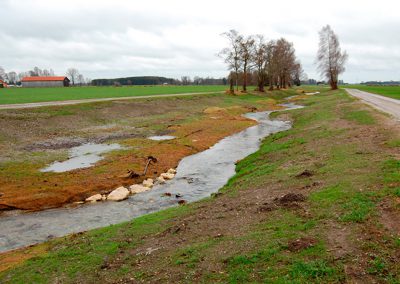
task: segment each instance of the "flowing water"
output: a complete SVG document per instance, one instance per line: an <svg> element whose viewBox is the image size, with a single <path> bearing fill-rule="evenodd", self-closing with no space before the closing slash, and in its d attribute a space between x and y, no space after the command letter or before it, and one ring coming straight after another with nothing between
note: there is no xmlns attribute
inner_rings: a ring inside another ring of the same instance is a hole
<svg viewBox="0 0 400 284"><path fill-rule="evenodd" d="M258 121L260 123L236 134L226 137L207 150L184 158L178 165L176 178L163 185L156 185L152 190L131 196L127 200L120 202L103 202L92 204L87 204L74 208L64 208L47 210L33 213L8 216L0 218L0 252L46 241L50 238L64 236L70 234L119 223L130 220L139 216L177 205L179 200L182 199L191 202L207 197L216 192L235 174L235 162L258 150L262 139L270 134L291 129L291 122L275 121L269 119L270 112L257 112L244 115L248 118ZM288 110L300 107L292 104L285 104ZM163 196L165 192L172 193L170 197ZM182 195L179 199L174 196L177 194Z"/></svg>

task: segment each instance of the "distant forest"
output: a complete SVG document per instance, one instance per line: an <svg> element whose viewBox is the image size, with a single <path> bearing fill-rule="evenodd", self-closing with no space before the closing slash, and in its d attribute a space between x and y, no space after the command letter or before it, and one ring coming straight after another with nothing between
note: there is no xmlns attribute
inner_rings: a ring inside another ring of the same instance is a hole
<svg viewBox="0 0 400 284"><path fill-rule="evenodd" d="M165 84L178 85L225 85L228 81L224 78L218 79L212 78L208 78L194 77L193 80L187 76L182 76L181 80L163 77L151 76L139 76L137 77L132 77L109 79L98 79L92 80L92 85L97 86L103 86L138 85L161 85Z"/></svg>

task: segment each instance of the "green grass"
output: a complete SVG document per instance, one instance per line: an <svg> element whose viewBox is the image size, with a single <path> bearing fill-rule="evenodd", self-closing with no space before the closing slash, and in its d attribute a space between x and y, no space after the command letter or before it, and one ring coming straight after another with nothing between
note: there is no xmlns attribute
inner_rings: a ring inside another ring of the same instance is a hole
<svg viewBox="0 0 400 284"><path fill-rule="evenodd" d="M400 99L400 86L377 86L357 85L347 85L349 86L345 86L345 88L352 88L357 89L368 92L381 95L392 98L396 99Z"/></svg>
<svg viewBox="0 0 400 284"><path fill-rule="evenodd" d="M213 86L141 86L119 87L80 87L58 88L8 88L0 89L0 104L8 104L25 103L42 102L67 100L90 99L125 97L132 97L153 95L172 94L199 92L211 92L222 91L226 89L226 86Z"/></svg>
<svg viewBox="0 0 400 284"><path fill-rule="evenodd" d="M357 110L345 109L345 111L344 118L350 120L355 121L361 124L370 125L374 124L375 122L374 118L371 115L368 111L364 110Z"/></svg>
<svg viewBox="0 0 400 284"><path fill-rule="evenodd" d="M238 193L250 194L253 188L269 190L268 185L279 185L281 189L301 190L316 181L322 184L311 190L306 201L295 207L281 207L265 214L263 219L253 223L240 224L248 229L240 234L218 238L203 236L199 239L184 241L174 249L165 248L162 254L144 267L137 265L143 257L128 253L132 248L144 250L142 238L148 235L150 239L171 225L182 224L179 215L196 222L187 224L189 228L194 228L198 219L190 217L201 215L207 204L214 204L215 200L211 198L183 207L174 208L139 218L129 223L93 231L73 239L57 240L48 254L29 261L21 266L0 274L0 281L12 283L95 282L105 276L109 282L132 278L138 281L152 281L167 269L181 274L183 283L337 283L352 282L344 267L361 263L358 258L367 258L363 272L376 282L386 282L399 283L399 266L392 256L397 254L400 242L398 238L386 235L382 230L376 239L365 229L371 227L373 232L379 231L378 206L382 199L398 194L400 162L383 150L398 147L397 142L390 142L380 151L364 154L363 141L352 141L353 129L339 129L335 121L346 118L357 127L364 127L364 132L370 123L370 113L358 109L353 100L342 91L333 92L326 90L320 95L309 97L305 102L308 107L290 112L295 122L291 130L274 134L264 139L258 151L238 162L236 168L237 173L221 191L230 198L236 198ZM346 228L350 233L347 242L355 247L354 253L337 258L333 255L335 247L329 247L328 235L335 227ZM290 242L301 238L311 238L316 241L313 246L294 251L288 249ZM119 269L103 271L99 268L106 259L122 259L123 264ZM314 174L311 178L297 178L296 175L305 169L313 170ZM253 199L260 204L264 202L257 197Z"/></svg>

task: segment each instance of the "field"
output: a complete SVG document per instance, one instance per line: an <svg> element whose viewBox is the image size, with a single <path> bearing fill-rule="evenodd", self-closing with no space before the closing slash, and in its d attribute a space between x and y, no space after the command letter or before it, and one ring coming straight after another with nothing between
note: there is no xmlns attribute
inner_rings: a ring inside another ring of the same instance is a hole
<svg viewBox="0 0 400 284"><path fill-rule="evenodd" d="M357 89L368 92L381 95L392 98L396 99L400 99L400 86L375 86L357 85L344 86L347 88L352 88Z"/></svg>
<svg viewBox="0 0 400 284"><path fill-rule="evenodd" d="M90 99L106 98L127 97L146 96L150 95L175 94L199 92L207 92L222 91L228 88L227 86L128 86L122 87L79 87L57 88L12 88L0 89L0 104L12 104L23 103L42 102L67 100Z"/></svg>
<svg viewBox="0 0 400 284"><path fill-rule="evenodd" d="M263 140L259 151L238 162L235 175L218 194L202 201L162 211L122 224L54 240L35 247L0 255L0 263L10 268L0 274L0 282L5 283L130 283L142 282L165 283L400 283L400 229L398 221L400 210L400 145L399 126L392 123L388 118L349 96L343 90L331 91L321 89L321 95L301 96L294 99L296 103L306 105L305 109L273 114L278 119L291 119L294 123L292 130L275 134ZM218 104L228 106L236 105L261 106L264 99L266 108L275 106L270 101L293 95L294 91L270 93L263 98L258 95L231 97L221 96Z"/></svg>

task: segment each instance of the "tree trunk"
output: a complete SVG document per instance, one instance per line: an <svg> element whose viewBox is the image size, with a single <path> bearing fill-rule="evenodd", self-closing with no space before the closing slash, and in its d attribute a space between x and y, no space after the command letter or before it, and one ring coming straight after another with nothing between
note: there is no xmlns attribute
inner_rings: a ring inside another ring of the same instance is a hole
<svg viewBox="0 0 400 284"><path fill-rule="evenodd" d="M236 69L235 75L235 79L236 91L240 90L238 88L238 72Z"/></svg>
<svg viewBox="0 0 400 284"><path fill-rule="evenodd" d="M272 75L269 79L269 91L273 91L274 87L273 86L274 81L273 83L273 78Z"/></svg>
<svg viewBox="0 0 400 284"><path fill-rule="evenodd" d="M265 91L264 88L264 83L262 79L260 82L259 80L258 88L259 92L264 92Z"/></svg>
<svg viewBox="0 0 400 284"><path fill-rule="evenodd" d="M234 94L234 85L233 78L230 78L230 93L233 94Z"/></svg>
<svg viewBox="0 0 400 284"><path fill-rule="evenodd" d="M247 62L244 63L243 74L243 91L246 92L247 90Z"/></svg>

